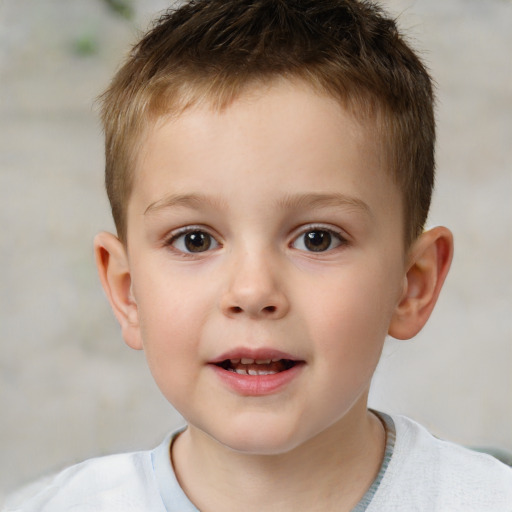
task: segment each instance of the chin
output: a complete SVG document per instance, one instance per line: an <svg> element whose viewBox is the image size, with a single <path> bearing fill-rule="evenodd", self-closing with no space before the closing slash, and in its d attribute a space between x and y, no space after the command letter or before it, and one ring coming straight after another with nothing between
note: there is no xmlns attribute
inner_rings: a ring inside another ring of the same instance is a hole
<svg viewBox="0 0 512 512"><path fill-rule="evenodd" d="M249 425L234 425L227 431L217 434L210 434L215 440L231 450L235 451L241 454L254 455L280 455L291 451L304 442L296 428L286 428L282 425L277 425L271 423L267 424L260 422L254 421Z"/></svg>

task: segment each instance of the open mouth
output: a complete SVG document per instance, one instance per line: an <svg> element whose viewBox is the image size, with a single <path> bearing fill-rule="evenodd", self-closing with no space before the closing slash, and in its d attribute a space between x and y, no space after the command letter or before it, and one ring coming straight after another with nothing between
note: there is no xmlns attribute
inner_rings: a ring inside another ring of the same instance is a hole
<svg viewBox="0 0 512 512"><path fill-rule="evenodd" d="M227 359L215 364L219 367L230 372L236 373L240 375L249 375L253 376L264 375L271 375L283 372L292 368L301 362L288 359L256 359L242 358L240 359Z"/></svg>

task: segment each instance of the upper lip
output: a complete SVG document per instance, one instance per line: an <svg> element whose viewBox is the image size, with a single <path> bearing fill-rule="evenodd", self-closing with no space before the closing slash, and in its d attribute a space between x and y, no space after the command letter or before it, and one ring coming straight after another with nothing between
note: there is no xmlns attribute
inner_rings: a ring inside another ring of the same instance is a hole
<svg viewBox="0 0 512 512"><path fill-rule="evenodd" d="M301 361L301 359L288 353L276 349L268 348L250 348L238 347L228 351L208 362L211 364L218 364L228 360L235 360L248 359L256 361L271 360L277 361L282 360Z"/></svg>

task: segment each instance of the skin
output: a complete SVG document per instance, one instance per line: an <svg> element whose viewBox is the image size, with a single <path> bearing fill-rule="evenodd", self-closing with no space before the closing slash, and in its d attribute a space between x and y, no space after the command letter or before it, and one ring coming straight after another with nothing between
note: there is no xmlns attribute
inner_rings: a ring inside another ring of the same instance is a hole
<svg viewBox="0 0 512 512"><path fill-rule="evenodd" d="M255 510L351 510L371 484L381 464L386 440L381 423L366 407L369 386L387 334L403 339L415 336L429 317L451 262L452 234L441 226L425 233L410 248L404 248L401 194L383 165L380 145L373 132L356 120L331 98L317 94L303 84L281 81L249 91L221 112L203 103L174 118L160 119L146 136L128 209L127 247L111 234L98 234L95 244L100 277L129 346L144 350L150 369L163 394L187 420L188 428L173 445L172 462L183 489L200 510ZM300 362L292 379L271 393L249 395L226 384L212 363L231 351L252 355L254 350L277 350ZM189 252L189 231L199 232L211 245L201 252ZM319 251L312 251L306 236L332 240Z"/></svg>

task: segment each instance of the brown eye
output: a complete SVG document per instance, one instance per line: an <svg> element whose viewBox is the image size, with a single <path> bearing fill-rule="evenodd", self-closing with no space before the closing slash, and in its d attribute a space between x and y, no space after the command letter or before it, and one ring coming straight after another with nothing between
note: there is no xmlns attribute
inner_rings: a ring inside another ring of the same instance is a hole
<svg viewBox="0 0 512 512"><path fill-rule="evenodd" d="M206 232L201 230L194 230L177 235L171 239L170 244L179 251L185 253L201 253L215 248L219 245L212 236Z"/></svg>
<svg viewBox="0 0 512 512"><path fill-rule="evenodd" d="M293 248L308 252L323 252L334 249L344 243L344 239L338 234L326 229L309 229L309 230L301 233L294 241L292 245Z"/></svg>
<svg viewBox="0 0 512 512"><path fill-rule="evenodd" d="M331 234L327 231L321 230L313 230L315 231L310 231L304 234L304 244L306 248L310 251L317 252L325 251L331 246L332 238Z"/></svg>
<svg viewBox="0 0 512 512"><path fill-rule="evenodd" d="M206 233L199 231L188 233L184 236L184 242L185 246L189 252L203 252L209 249L211 245L211 237Z"/></svg>

